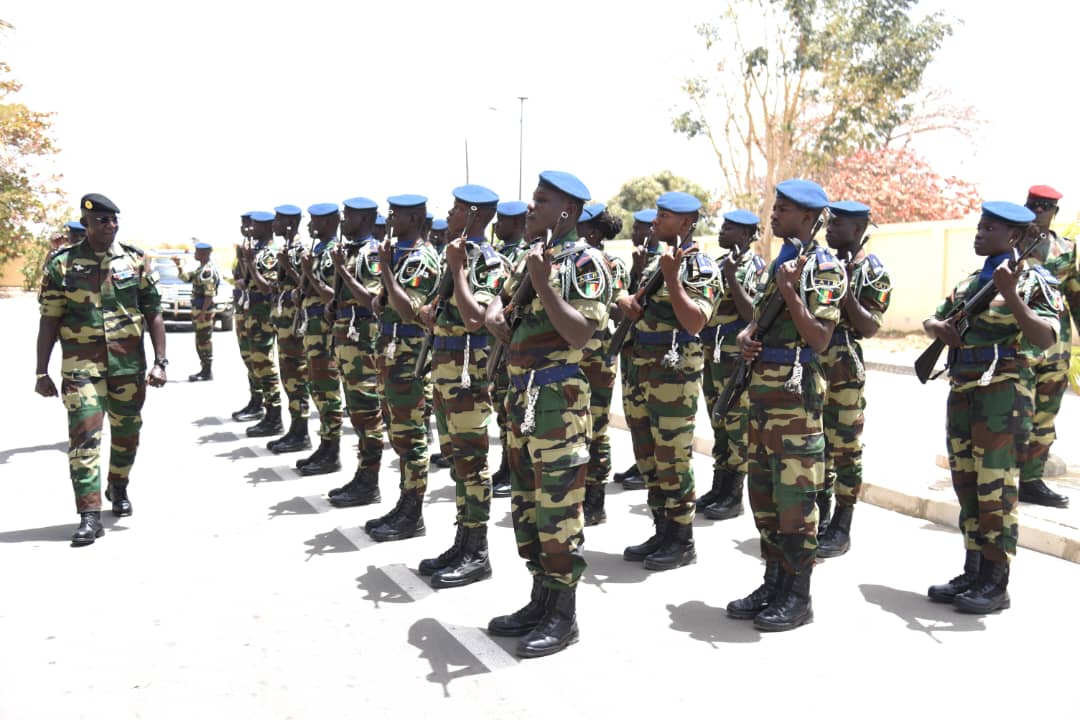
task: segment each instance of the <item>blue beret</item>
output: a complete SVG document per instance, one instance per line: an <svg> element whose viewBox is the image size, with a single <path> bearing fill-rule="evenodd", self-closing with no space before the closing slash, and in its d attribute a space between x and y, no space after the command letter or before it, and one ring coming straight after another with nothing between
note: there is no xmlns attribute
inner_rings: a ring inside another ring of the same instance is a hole
<svg viewBox="0 0 1080 720"><path fill-rule="evenodd" d="M590 221L598 216L606 210L606 205L603 203L594 203L585 206L583 209L581 214L578 219L578 223L582 223Z"/></svg>
<svg viewBox="0 0 1080 720"><path fill-rule="evenodd" d="M651 208L637 211L633 215L634 221L649 224L654 222L657 214L656 210Z"/></svg>
<svg viewBox="0 0 1080 720"><path fill-rule="evenodd" d="M776 187L776 196L786 198L805 208L816 210L822 210L828 203L827 195L821 186L811 181L799 179L791 179L779 183Z"/></svg>
<svg viewBox="0 0 1080 720"><path fill-rule="evenodd" d="M1026 224L1034 221L1036 217L1035 213L1023 206L1011 202L1003 201L990 201L982 203L982 210L983 214L993 216L1012 224Z"/></svg>
<svg viewBox="0 0 1080 720"><path fill-rule="evenodd" d="M527 203L520 201L506 201L498 203L497 208L497 214L507 217L514 217L526 214L528 207Z"/></svg>
<svg viewBox="0 0 1080 720"><path fill-rule="evenodd" d="M70 230L80 231L84 231L87 229L80 222L76 221L70 221L64 224Z"/></svg>
<svg viewBox="0 0 1080 720"><path fill-rule="evenodd" d="M540 182L552 186L557 190L571 197L587 203L591 198L590 193L586 186L576 177L570 173L559 171L544 171L539 174Z"/></svg>
<svg viewBox="0 0 1080 720"><path fill-rule="evenodd" d="M300 207L289 204L281 205L274 208L274 212L279 215L286 216L298 216L302 215L302 211Z"/></svg>
<svg viewBox="0 0 1080 720"><path fill-rule="evenodd" d="M343 202L343 205L347 208L360 211L365 210L377 210L377 203L365 197L356 197L348 199Z"/></svg>
<svg viewBox="0 0 1080 720"><path fill-rule="evenodd" d="M869 206L856 201L839 201L830 203L828 207L832 214L857 218L869 218L870 212Z"/></svg>
<svg viewBox="0 0 1080 720"><path fill-rule="evenodd" d="M250 218L256 211L249 211L244 213L239 217L244 218Z"/></svg>
<svg viewBox="0 0 1080 720"><path fill-rule="evenodd" d="M308 213L313 217L326 216L338 213L339 209L337 203L320 203L309 206Z"/></svg>
<svg viewBox="0 0 1080 720"><path fill-rule="evenodd" d="M433 220L431 228L434 231L443 231L447 229L448 225L446 220L441 218Z"/></svg>
<svg viewBox="0 0 1080 720"><path fill-rule="evenodd" d="M426 212L426 220L431 223L434 219L434 215L432 213L428 212L427 214Z"/></svg>
<svg viewBox="0 0 1080 720"><path fill-rule="evenodd" d="M658 209L676 213L693 213L699 211L702 205L701 201L692 195L684 192L671 191L663 194L658 198L656 204Z"/></svg>
<svg viewBox="0 0 1080 720"><path fill-rule="evenodd" d="M195 250L212 250L212 246L210 243L201 241L194 244Z"/></svg>
<svg viewBox="0 0 1080 720"><path fill-rule="evenodd" d="M388 198L388 202L390 206L404 208L409 208L422 206L426 204L427 198L420 195L408 194L393 196Z"/></svg>
<svg viewBox="0 0 1080 720"><path fill-rule="evenodd" d="M272 222L274 219L274 214L269 212L261 211L255 211L250 213L251 220L255 222Z"/></svg>
<svg viewBox="0 0 1080 720"><path fill-rule="evenodd" d="M497 194L493 191L483 186L474 184L468 184L453 189L453 196L458 200L470 205L482 206L493 206L497 205L499 199Z"/></svg>
<svg viewBox="0 0 1080 720"><path fill-rule="evenodd" d="M384 226L386 225L386 218L381 214L377 214L375 224L377 226L381 225Z"/></svg>
<svg viewBox="0 0 1080 720"><path fill-rule="evenodd" d="M724 219L733 223L750 226L756 226L760 224L760 218L755 214L749 211L741 209L728 212L723 215Z"/></svg>

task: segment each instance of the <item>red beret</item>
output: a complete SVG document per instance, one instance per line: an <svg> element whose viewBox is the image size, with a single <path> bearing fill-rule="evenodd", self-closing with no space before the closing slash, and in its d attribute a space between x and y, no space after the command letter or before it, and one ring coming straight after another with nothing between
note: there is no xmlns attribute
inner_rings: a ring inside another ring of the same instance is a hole
<svg viewBox="0 0 1080 720"><path fill-rule="evenodd" d="M1047 185L1037 185L1031 187L1028 192L1028 196L1031 197L1054 200L1058 200L1062 198L1062 194L1051 187Z"/></svg>

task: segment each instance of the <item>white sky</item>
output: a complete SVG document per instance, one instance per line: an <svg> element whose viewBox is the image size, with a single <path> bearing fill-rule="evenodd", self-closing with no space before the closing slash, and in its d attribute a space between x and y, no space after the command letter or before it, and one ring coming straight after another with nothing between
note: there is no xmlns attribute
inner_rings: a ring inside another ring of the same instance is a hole
<svg viewBox="0 0 1080 720"><path fill-rule="evenodd" d="M84 192L103 192L122 208L122 238L146 246L196 237L216 243L235 242L240 212L290 203L302 206L364 194L384 206L387 195L416 192L430 197L429 211L445 213L453 187L465 182L465 141L468 137L470 181L488 185L504 199L517 198L519 97L524 95L524 194L529 196L539 170L559 169L577 173L598 200L607 201L627 179L668 169L714 190L722 186L718 167L704 140L689 141L671 131L670 118L681 105L680 80L702 68L703 49L692 27L719 10L720 0L672 0L662 3L549 0L542 2L373 2L192 0L178 5L148 2L8 0L0 13L16 29L0 39L0 54L25 87L19 98L35 110L56 111L54 134L62 150L57 165L73 206ZM986 123L974 144L946 136L923 147L936 167L978 183L985 198L1021 200L1028 185L1047 182L1066 194L1065 215L1080 209L1080 188L1071 182L1080 159L1073 120L1080 53L1075 42L1080 4L1066 0L988 1L924 0L963 21L928 72L928 82L952 88L956 102L974 105Z"/></svg>

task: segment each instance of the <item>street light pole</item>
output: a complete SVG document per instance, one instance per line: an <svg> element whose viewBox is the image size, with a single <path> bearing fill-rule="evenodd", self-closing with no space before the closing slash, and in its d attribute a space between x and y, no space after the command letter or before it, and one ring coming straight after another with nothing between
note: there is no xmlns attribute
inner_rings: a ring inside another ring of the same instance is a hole
<svg viewBox="0 0 1080 720"><path fill-rule="evenodd" d="M520 102L519 109L519 186L518 201L522 200L523 155L523 105L527 97L519 96L518 98Z"/></svg>

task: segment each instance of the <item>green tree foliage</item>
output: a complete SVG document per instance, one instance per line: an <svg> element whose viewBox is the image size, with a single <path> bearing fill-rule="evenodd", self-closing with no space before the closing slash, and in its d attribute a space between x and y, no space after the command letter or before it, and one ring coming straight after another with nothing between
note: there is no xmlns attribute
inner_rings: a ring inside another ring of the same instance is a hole
<svg viewBox="0 0 1080 720"><path fill-rule="evenodd" d="M643 209L654 208L657 198L665 192L674 191L686 192L700 200L703 205L696 233L700 235L713 232L716 209L710 193L701 186L668 171L664 171L653 175L634 178L624 183L617 194L607 202L609 212L623 219L623 226L618 238L629 238L633 222L633 213Z"/></svg>
<svg viewBox="0 0 1080 720"><path fill-rule="evenodd" d="M729 0L718 21L697 25L715 72L685 80L683 88L691 106L673 119L673 129L689 138L706 137L717 158L726 183L726 200L769 216L772 204L771 188L780 180L796 176L826 177L835 158L886 145L916 110L913 96L920 88L924 71L951 28L939 11L917 20L912 16L917 0Z"/></svg>

